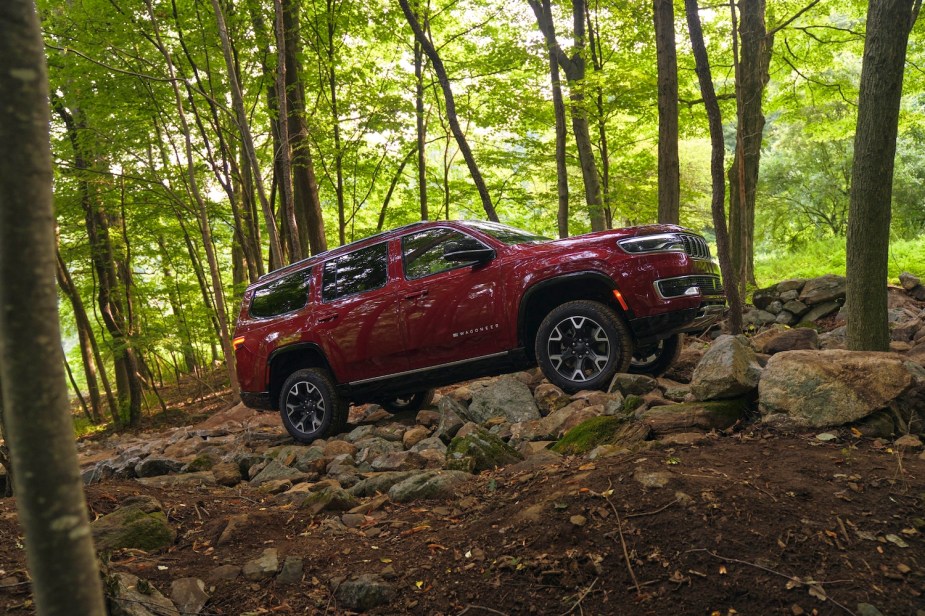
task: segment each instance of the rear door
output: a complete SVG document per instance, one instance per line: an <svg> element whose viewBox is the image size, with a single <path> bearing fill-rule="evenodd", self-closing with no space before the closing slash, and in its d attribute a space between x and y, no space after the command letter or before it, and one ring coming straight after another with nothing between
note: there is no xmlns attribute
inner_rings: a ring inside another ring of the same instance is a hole
<svg viewBox="0 0 925 616"><path fill-rule="evenodd" d="M399 317L399 308L395 285L389 283L389 243L384 242L366 247L327 261L322 267L322 301L315 312L315 331L339 382L352 382L374 378L405 370L407 365L403 356L403 343Z"/></svg>
<svg viewBox="0 0 925 616"><path fill-rule="evenodd" d="M422 369L494 354L507 350L502 333L503 320L499 262L492 260L485 263L448 261L443 258L445 246L449 243L486 245L481 240L455 229L438 227L403 236L401 241L403 272L401 310L409 369Z"/></svg>

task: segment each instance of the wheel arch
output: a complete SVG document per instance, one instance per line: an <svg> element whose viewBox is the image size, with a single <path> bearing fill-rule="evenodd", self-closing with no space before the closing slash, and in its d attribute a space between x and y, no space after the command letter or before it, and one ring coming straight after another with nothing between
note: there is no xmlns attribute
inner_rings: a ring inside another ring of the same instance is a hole
<svg viewBox="0 0 925 616"><path fill-rule="evenodd" d="M319 346L313 343L298 343L274 350L268 358L269 378L269 393L271 402L275 407L279 400L282 385L293 372L305 368L323 368L334 378L333 371Z"/></svg>
<svg viewBox="0 0 925 616"><path fill-rule="evenodd" d="M518 341L527 351L531 359L535 360L533 343L541 323L547 314L558 306L567 302L578 300L596 301L611 307L622 317L627 320L631 317L617 299L615 292L618 288L614 280L601 272L587 271L561 275L538 282L527 289L521 300L518 313Z"/></svg>

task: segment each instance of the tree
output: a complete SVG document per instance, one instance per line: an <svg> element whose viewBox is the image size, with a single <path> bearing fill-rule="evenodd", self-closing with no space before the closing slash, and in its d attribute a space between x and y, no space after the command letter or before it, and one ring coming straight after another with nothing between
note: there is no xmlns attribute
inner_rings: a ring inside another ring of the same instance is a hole
<svg viewBox="0 0 925 616"><path fill-rule="evenodd" d="M717 249L721 272L729 306L729 327L734 335L742 332L742 301L738 289L736 273L732 266L727 225L724 211L725 191L724 164L724 146L721 115L717 98L713 85L709 61L704 42L697 0L685 0L685 7L691 42L696 64L696 71L708 118L711 141L711 167L712 189L711 209L716 237Z"/></svg>
<svg viewBox="0 0 925 616"><path fill-rule="evenodd" d="M893 176L903 78L909 33L919 13L922 0L871 0L868 9L866 39L862 66L848 226L847 255L847 289L846 298L848 347L854 350L889 351L890 336L888 322L886 289Z"/></svg>
<svg viewBox="0 0 925 616"><path fill-rule="evenodd" d="M39 23L32 0L11 0L0 5L0 54L7 68L0 72L0 86L5 96L0 121L0 141L18 146L0 151L0 376L4 426L9 443L18 495L17 508L23 529L38 614L102 616L106 613L79 471L65 384L55 285L54 216L52 206L52 168L49 140L48 86Z"/></svg>
<svg viewBox="0 0 925 616"><path fill-rule="evenodd" d="M678 224L680 212L680 167L678 149L678 74L674 24L674 11L673 0L654 0L654 16L657 56L659 133L658 144L658 222Z"/></svg>

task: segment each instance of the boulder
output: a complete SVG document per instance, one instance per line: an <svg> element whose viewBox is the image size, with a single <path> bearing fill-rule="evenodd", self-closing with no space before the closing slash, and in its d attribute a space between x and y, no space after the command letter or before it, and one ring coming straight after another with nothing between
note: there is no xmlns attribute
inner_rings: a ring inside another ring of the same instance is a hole
<svg viewBox="0 0 925 616"><path fill-rule="evenodd" d="M618 445L629 448L649 438L651 432L650 428L641 422L629 421L622 417L608 416L599 416L590 419L576 426L552 447L552 451L566 455L576 455L586 453L602 445Z"/></svg>
<svg viewBox="0 0 925 616"><path fill-rule="evenodd" d="M137 479L138 483L149 487L162 488L193 487L208 486L217 485L214 473L211 471L201 471L203 472L188 473L176 475L167 475Z"/></svg>
<svg viewBox="0 0 925 616"><path fill-rule="evenodd" d="M109 588L108 605L110 616L180 616L180 612L173 603L148 582L128 573L114 573L110 578Z"/></svg>
<svg viewBox="0 0 925 616"><path fill-rule="evenodd" d="M413 451L402 451L400 452L392 452L384 454L374 459L371 464L372 470L381 472L390 471L394 471L415 470L427 467L427 460L420 453Z"/></svg>
<svg viewBox="0 0 925 616"><path fill-rule="evenodd" d="M802 427L825 428L837 426L856 421L888 406L903 395L913 383L913 376L903 363L903 357L895 354L833 350L815 351L792 351L776 354L768 361L759 384L759 408L764 420Z"/></svg>
<svg viewBox="0 0 925 616"><path fill-rule="evenodd" d="M545 417L551 413L566 406L571 402L571 398L562 390L558 387L550 383L541 383L534 391L534 399L541 415Z"/></svg>
<svg viewBox="0 0 925 616"><path fill-rule="evenodd" d="M824 350L841 349L846 349L847 345L847 330L846 326L840 326L840 327L819 335L819 347Z"/></svg>
<svg viewBox="0 0 925 616"><path fill-rule="evenodd" d="M311 493L301 501L299 507L307 512L311 515L316 515L323 511L347 511L357 506L359 502L354 496L342 488L336 486L326 485L319 490Z"/></svg>
<svg viewBox="0 0 925 616"><path fill-rule="evenodd" d="M694 372L691 385L691 389L696 399L702 401L706 400L738 397L755 389L761 375L761 369L753 350L744 336L723 335L718 338L706 353Z"/></svg>
<svg viewBox="0 0 925 616"><path fill-rule="evenodd" d="M416 426L407 430L402 437L402 444L405 449L410 449L419 442L429 437L431 432L429 428L422 426Z"/></svg>
<svg viewBox="0 0 925 616"><path fill-rule="evenodd" d="M661 434L680 432L689 432L693 429L708 431L714 429L723 430L732 426L738 421L744 418L749 408L747 401L741 398L704 402L697 402L659 406L645 410L637 414L637 419L651 428L654 433Z"/></svg>
<svg viewBox="0 0 925 616"><path fill-rule="evenodd" d="M775 286L776 291L782 295L794 291L798 291L802 289L808 280L804 278L794 278L782 281L778 283Z"/></svg>
<svg viewBox="0 0 925 616"><path fill-rule="evenodd" d="M471 479L471 474L462 471L444 470L432 470L416 474L392 486L388 492L389 498L394 502L403 503L423 499L441 499L454 497L460 487Z"/></svg>
<svg viewBox="0 0 925 616"><path fill-rule="evenodd" d="M348 490L351 495L358 497L364 497L373 496L379 493L387 493L392 486L420 473L413 471L399 471L395 472L384 472L374 474L358 482Z"/></svg>
<svg viewBox="0 0 925 616"><path fill-rule="evenodd" d="M902 272L899 276L899 280L902 287L905 291L911 291L922 284L919 278L908 272Z"/></svg>
<svg viewBox="0 0 925 616"><path fill-rule="evenodd" d="M811 306L830 302L838 299L844 300L846 292L846 278L842 276L832 274L828 274L820 277L808 280L803 287L799 296L799 300L805 304Z"/></svg>
<svg viewBox="0 0 925 616"><path fill-rule="evenodd" d="M452 470L458 470L477 473L482 471L504 466L522 460L523 456L497 436L483 429L463 437L457 436L452 440L447 449L446 456L446 468Z"/></svg>
<svg viewBox="0 0 925 616"><path fill-rule="evenodd" d="M281 464L277 459L272 460L250 481L251 485L257 487L266 482L282 480L289 480L294 483L306 480L311 478L307 474L295 468Z"/></svg>
<svg viewBox="0 0 925 616"><path fill-rule="evenodd" d="M185 463L179 461L167 458L151 456L142 460L135 465L134 471L136 477L153 477L180 472Z"/></svg>
<svg viewBox="0 0 925 616"><path fill-rule="evenodd" d="M175 580L171 583L171 600L183 615L198 615L210 597L205 591L205 584L201 579L189 577Z"/></svg>
<svg viewBox="0 0 925 616"><path fill-rule="evenodd" d="M800 320L800 323L812 323L838 310L842 305L841 301L834 301L834 300L814 305L804 314Z"/></svg>
<svg viewBox="0 0 925 616"><path fill-rule="evenodd" d="M462 402L451 396L443 396L438 403L438 407L440 414L440 419L434 435L447 443L453 438L464 424L460 414L466 413L466 407Z"/></svg>
<svg viewBox="0 0 925 616"><path fill-rule="evenodd" d="M130 548L152 551L165 548L173 544L177 536L176 532L168 522L160 503L151 496L136 496L126 499L122 507L94 521L91 526L96 549L102 551Z"/></svg>
<svg viewBox="0 0 925 616"><path fill-rule="evenodd" d="M657 381L653 378L649 376L640 374L616 373L613 378L607 392L618 392L624 395L643 395L648 393L657 387Z"/></svg>
<svg viewBox="0 0 925 616"><path fill-rule="evenodd" d="M345 580L336 585L334 592L339 607L358 612L364 612L386 604L393 600L395 593L393 585L376 574L361 574L352 579Z"/></svg>
<svg viewBox="0 0 925 616"><path fill-rule="evenodd" d="M793 350L813 350L819 348L819 338L818 334L814 329L806 327L777 331L773 336L764 340L762 346L758 348L761 353L772 355L781 352Z"/></svg>
<svg viewBox="0 0 925 616"><path fill-rule="evenodd" d="M776 287L771 287L757 290L753 293L752 304L759 310L764 310L773 302L778 299L778 292Z"/></svg>
<svg viewBox="0 0 925 616"><path fill-rule="evenodd" d="M462 417L481 425L490 418L497 416L503 417L510 423L515 423L532 419L539 419L541 415L529 387L521 381L511 376L503 376L472 391L472 401L467 409L460 413Z"/></svg>

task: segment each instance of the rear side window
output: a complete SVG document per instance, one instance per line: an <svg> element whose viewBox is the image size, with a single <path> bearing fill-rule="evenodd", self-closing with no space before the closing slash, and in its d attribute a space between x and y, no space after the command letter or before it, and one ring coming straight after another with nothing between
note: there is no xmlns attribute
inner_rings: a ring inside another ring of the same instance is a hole
<svg viewBox="0 0 925 616"><path fill-rule="evenodd" d="M310 270L302 270L279 279L255 290L249 311L251 316L265 318L291 312L302 308L307 304L310 285Z"/></svg>
<svg viewBox="0 0 925 616"><path fill-rule="evenodd" d="M358 250L327 262L324 266L322 288L323 300L327 302L343 297L383 287L387 281L387 243L381 243Z"/></svg>
<svg viewBox="0 0 925 616"><path fill-rule="evenodd" d="M449 242L455 242L459 245L478 248L486 246L473 237L451 229L443 228L437 228L402 237L402 246L405 274L407 279L417 279L451 269L469 266L476 262L463 263L448 261L443 258L444 250Z"/></svg>

